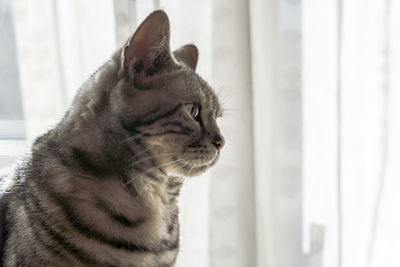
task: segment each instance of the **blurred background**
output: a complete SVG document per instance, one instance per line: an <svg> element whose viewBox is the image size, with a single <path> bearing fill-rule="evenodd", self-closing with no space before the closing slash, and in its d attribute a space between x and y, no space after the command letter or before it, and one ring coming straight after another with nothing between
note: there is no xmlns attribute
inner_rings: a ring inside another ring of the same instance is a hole
<svg viewBox="0 0 400 267"><path fill-rule="evenodd" d="M171 23L171 47L176 48L187 43L196 43L200 52L198 71L218 92L227 111L219 123L227 141L218 165L206 175L188 180L181 196L182 247L177 267L400 267L400 111L400 2L388 0L106 0L0 0L0 167L6 167L21 158L35 138L49 129L60 119L80 85L93 72L133 33L137 25L154 9L163 9L168 13Z"/></svg>

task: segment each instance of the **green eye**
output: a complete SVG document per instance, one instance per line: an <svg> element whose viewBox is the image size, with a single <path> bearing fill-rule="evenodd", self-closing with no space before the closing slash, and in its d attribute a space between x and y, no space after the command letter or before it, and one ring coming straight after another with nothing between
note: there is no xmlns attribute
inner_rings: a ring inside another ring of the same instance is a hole
<svg viewBox="0 0 400 267"><path fill-rule="evenodd" d="M199 109L197 105L191 104L186 104L187 110L194 119L196 119L198 117L199 113Z"/></svg>

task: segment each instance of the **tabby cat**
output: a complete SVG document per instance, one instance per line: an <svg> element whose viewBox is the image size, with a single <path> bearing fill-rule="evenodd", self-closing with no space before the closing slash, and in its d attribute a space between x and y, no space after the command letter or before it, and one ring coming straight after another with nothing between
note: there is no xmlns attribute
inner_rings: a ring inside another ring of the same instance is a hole
<svg viewBox="0 0 400 267"><path fill-rule="evenodd" d="M195 73L198 55L195 45L186 45L171 53L169 46L169 23L167 15L162 11L155 11L148 16L124 46L120 49L84 83L64 117L54 128L35 140L30 154L13 171L11 184L3 193L0 204L1 241L0 252L1 266L174 266L179 248L179 233L177 197L184 178L200 174L217 162L224 140L215 121L222 113L217 97L207 83ZM2 176L2 183L8 177Z"/></svg>

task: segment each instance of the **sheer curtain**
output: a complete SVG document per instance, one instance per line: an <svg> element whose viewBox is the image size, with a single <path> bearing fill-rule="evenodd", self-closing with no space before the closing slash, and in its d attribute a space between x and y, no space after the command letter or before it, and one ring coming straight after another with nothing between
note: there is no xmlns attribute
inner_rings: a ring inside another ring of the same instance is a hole
<svg viewBox="0 0 400 267"><path fill-rule="evenodd" d="M260 267L389 267L400 266L400 258L397 251L400 247L400 216L397 211L400 200L400 167L396 160L400 155L400 123L396 116L399 112L400 52L400 7L398 2L387 0L170 0L149 1L145 0L42 0L13 0L13 6L23 103L27 135L29 141L58 121L81 83L132 33L137 25L154 9L161 8L169 14L171 22L171 46L175 48L187 43L196 43L200 52L198 71L220 94L227 114L219 121L227 142L218 166L204 176L188 180L183 190L181 199L182 245L177 266Z"/></svg>
<svg viewBox="0 0 400 267"><path fill-rule="evenodd" d="M304 159L304 192L305 220L308 224L317 223L324 226L325 236L323 266L399 266L400 259L398 255L400 231L397 226L400 219L394 208L400 199L396 193L400 188L398 180L400 173L399 166L396 162L400 148L398 140L399 123L397 118L399 101L399 35L398 31L400 10L397 1L376 0L362 1L323 1L305 0L303 4L303 63Z"/></svg>

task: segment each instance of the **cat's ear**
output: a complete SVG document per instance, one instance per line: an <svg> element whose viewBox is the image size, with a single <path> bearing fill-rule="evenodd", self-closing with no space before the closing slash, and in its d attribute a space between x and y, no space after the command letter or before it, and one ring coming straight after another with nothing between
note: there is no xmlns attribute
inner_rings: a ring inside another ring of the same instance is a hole
<svg viewBox="0 0 400 267"><path fill-rule="evenodd" d="M170 34L170 27L168 18L166 13L160 10L157 10L152 13L144 20L124 47L122 53L122 66L129 74L132 79L134 77L135 73L144 72L147 76L155 74L163 68L174 63L169 46Z"/></svg>
<svg viewBox="0 0 400 267"><path fill-rule="evenodd" d="M194 70L196 69L198 58L198 50L196 46L192 44L188 44L188 45L183 46L173 52L174 57L179 61L182 62Z"/></svg>

